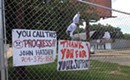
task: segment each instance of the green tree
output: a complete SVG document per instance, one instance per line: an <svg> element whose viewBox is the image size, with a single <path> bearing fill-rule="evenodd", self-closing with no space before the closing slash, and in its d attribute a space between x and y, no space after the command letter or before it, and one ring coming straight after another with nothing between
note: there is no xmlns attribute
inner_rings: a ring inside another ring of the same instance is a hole
<svg viewBox="0 0 130 80"><path fill-rule="evenodd" d="M91 7L88 5L82 4L75 0L52 0L48 3L47 4L42 1L44 0L11 0L7 0L5 1L6 5L5 7L6 9L6 22L7 30L10 34L13 28L37 29L44 30L53 30L57 32L58 39L67 39L67 37L65 33L65 31L68 26L72 21L73 16L79 11L81 12L81 18L85 20L91 20L96 19L94 20L99 20L99 17L97 15L98 11L97 11L92 7ZM7 36L9 41L11 41L11 36L9 33ZM91 12L87 12L88 9ZM22 23L22 25L24 26L20 27ZM23 19L23 20L21 19L22 17ZM92 12L94 13L89 13Z"/></svg>
<svg viewBox="0 0 130 80"><path fill-rule="evenodd" d="M129 40L130 40L130 34L126 33L124 35L124 39Z"/></svg>
<svg viewBox="0 0 130 80"><path fill-rule="evenodd" d="M123 34L120 28L118 27L114 27L108 24L107 25L99 24L94 24L90 26L90 30L92 31L96 31L95 36L94 34L95 39L101 38L103 36L104 32L108 31L109 32L110 32L112 40L113 39L119 39L123 38L124 35Z"/></svg>

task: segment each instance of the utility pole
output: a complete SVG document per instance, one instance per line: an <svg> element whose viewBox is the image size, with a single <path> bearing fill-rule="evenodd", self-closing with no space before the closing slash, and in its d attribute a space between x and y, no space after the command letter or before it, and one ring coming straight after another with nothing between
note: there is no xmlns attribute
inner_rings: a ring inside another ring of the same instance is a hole
<svg viewBox="0 0 130 80"><path fill-rule="evenodd" d="M4 35L3 37L4 33L4 14L3 16L4 11L3 4L4 6L4 1L2 0L0 0L0 65L1 77L0 76L1 80L5 80L5 63L4 50L4 37L3 39Z"/></svg>

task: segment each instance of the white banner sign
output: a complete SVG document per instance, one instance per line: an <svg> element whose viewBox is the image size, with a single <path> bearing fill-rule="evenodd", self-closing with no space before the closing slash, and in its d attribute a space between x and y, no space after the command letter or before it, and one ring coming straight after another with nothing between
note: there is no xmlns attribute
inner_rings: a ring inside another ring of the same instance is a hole
<svg viewBox="0 0 130 80"><path fill-rule="evenodd" d="M58 71L62 71L77 70L87 70L89 66L90 52L90 44L88 42L72 41L64 40L60 40L58 43L58 64L57 69Z"/></svg>
<svg viewBox="0 0 130 80"><path fill-rule="evenodd" d="M12 32L12 42L13 46L12 44L13 50L13 65L16 66L24 66L31 65L44 64L54 62L56 55L57 40L57 36L55 31L50 31L38 30L34 30L18 29L13 29Z"/></svg>

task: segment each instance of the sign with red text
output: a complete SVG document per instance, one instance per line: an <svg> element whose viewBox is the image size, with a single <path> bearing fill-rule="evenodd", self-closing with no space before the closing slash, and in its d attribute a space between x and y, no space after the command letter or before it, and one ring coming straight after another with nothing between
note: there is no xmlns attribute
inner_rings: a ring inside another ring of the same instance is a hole
<svg viewBox="0 0 130 80"><path fill-rule="evenodd" d="M63 71L78 70L87 70L89 66L90 60L89 62L90 56L90 44L88 42L74 41L64 40L60 40L58 43L58 63L57 70L59 71Z"/></svg>
<svg viewBox="0 0 130 80"><path fill-rule="evenodd" d="M56 55L57 40L57 36L55 31L51 31L39 30L34 30L18 29L13 29L12 32L12 39L13 55L13 65L16 66L24 66L33 65L44 64L54 62Z"/></svg>

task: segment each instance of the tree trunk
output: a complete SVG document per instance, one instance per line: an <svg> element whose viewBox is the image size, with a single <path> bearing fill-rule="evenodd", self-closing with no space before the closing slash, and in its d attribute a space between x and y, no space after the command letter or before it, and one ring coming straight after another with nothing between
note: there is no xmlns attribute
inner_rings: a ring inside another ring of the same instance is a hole
<svg viewBox="0 0 130 80"><path fill-rule="evenodd" d="M89 20L87 20L86 23L86 40L89 41L90 39L90 31Z"/></svg>

